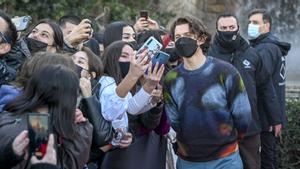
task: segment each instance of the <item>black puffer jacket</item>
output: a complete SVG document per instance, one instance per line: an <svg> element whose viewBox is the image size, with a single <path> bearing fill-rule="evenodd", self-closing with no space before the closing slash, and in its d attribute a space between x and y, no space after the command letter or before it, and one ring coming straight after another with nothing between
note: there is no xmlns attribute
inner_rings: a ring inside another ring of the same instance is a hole
<svg viewBox="0 0 300 169"><path fill-rule="evenodd" d="M286 68L285 57L288 53L291 47L292 46L288 43L284 42L280 42L275 36L270 33L268 33L260 36L256 39L250 41L251 46L255 48L261 57L263 62L267 69L268 73L272 75L273 85L274 85L280 107L280 117L281 121L284 126L286 125L285 106L285 88L286 72ZM266 119L263 119L264 129L268 129L269 124L266 117ZM267 112L267 111L263 105L259 104L259 109L263 112ZM258 100L261 100L260 96Z"/></svg>
<svg viewBox="0 0 300 169"><path fill-rule="evenodd" d="M246 136L249 136L257 134L261 132L261 119L267 117L269 124L275 125L280 123L279 113L279 104L276 98L274 87L272 83L271 77L266 68L263 64L261 59L255 49L251 48L244 38L238 35L237 42L238 40L237 46L233 49L226 49L221 46L217 38L215 38L209 52L209 56L211 56L223 60L232 64L239 71L244 82L250 103L251 107L252 115L252 120L249 126ZM262 114L258 109L258 96L261 96L263 105L268 108L267 114Z"/></svg>

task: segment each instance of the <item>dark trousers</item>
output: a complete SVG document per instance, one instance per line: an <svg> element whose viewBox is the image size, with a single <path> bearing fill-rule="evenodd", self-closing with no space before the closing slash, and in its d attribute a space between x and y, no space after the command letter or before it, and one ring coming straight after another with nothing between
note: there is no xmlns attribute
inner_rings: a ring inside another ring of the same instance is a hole
<svg viewBox="0 0 300 169"><path fill-rule="evenodd" d="M239 143L239 149L241 158L243 163L244 169L260 169L261 165L259 164L261 163L260 154L261 145L260 134L256 134L258 135L248 136L242 139Z"/></svg>
<svg viewBox="0 0 300 169"><path fill-rule="evenodd" d="M261 159L261 169L276 169L276 139L274 135L274 133L270 132L265 132L265 131L261 133L261 142L262 146Z"/></svg>

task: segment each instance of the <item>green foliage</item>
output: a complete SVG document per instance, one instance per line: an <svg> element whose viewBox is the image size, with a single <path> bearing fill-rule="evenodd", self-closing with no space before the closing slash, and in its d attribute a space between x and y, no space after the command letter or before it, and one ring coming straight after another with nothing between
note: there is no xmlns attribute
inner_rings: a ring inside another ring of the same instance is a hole
<svg viewBox="0 0 300 169"><path fill-rule="evenodd" d="M291 100L287 101L286 106L287 110L286 111L288 119L288 125L287 129L283 131L282 136L282 140L279 145L278 164L280 169L299 169L300 167L300 102L299 100L289 101Z"/></svg>
<svg viewBox="0 0 300 169"><path fill-rule="evenodd" d="M146 0L138 0L140 1L132 0L0 0L0 8L12 16L17 16L30 15L32 18L34 23L41 19L45 18L49 18L57 20L62 16L68 14L72 14L80 16L82 18L88 18L94 21L96 17L102 14L106 14L104 16L97 20L98 24L104 25L112 21L122 20L127 21L133 24L138 16L140 10L145 9L150 10L150 18L157 20L160 24L165 25L169 20L174 15L170 13L163 13L158 11L157 2Z"/></svg>

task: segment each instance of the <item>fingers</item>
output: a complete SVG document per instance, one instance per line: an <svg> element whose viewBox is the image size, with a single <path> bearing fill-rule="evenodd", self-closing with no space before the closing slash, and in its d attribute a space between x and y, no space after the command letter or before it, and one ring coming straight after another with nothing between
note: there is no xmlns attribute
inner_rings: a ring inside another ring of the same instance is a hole
<svg viewBox="0 0 300 169"><path fill-rule="evenodd" d="M148 76L151 76L152 72L152 62L150 61L148 68Z"/></svg>
<svg viewBox="0 0 300 169"><path fill-rule="evenodd" d="M23 142L24 139L28 138L28 132L29 131L25 130L23 131L15 138L14 142L18 144L21 144L19 143Z"/></svg>
<svg viewBox="0 0 300 169"><path fill-rule="evenodd" d="M29 143L28 132L29 131L25 130L21 132L14 140L12 146L13 150L16 155L21 156L26 152L26 147L27 147Z"/></svg>
<svg viewBox="0 0 300 169"><path fill-rule="evenodd" d="M130 133L126 133L124 137L120 142L120 147L123 148L127 147L131 144L132 140L132 134Z"/></svg>
<svg viewBox="0 0 300 169"><path fill-rule="evenodd" d="M76 109L75 114L75 123L77 123L86 122L87 120L83 115L82 111L80 109Z"/></svg>
<svg viewBox="0 0 300 169"><path fill-rule="evenodd" d="M92 94L92 89L90 80L86 78L82 77L81 79L80 77L79 85L83 96L86 97L90 97Z"/></svg>
<svg viewBox="0 0 300 169"><path fill-rule="evenodd" d="M153 71L156 75L157 74L158 66L159 68L159 63L157 61L156 63Z"/></svg>
<svg viewBox="0 0 300 169"><path fill-rule="evenodd" d="M33 155L31 159L31 163L34 164L40 163L39 162L39 161L36 157L36 156Z"/></svg>
<svg viewBox="0 0 300 169"><path fill-rule="evenodd" d="M49 140L48 141L46 153L50 153L53 154L54 153L55 155L54 142L54 138L53 134L50 134L49 136Z"/></svg>
<svg viewBox="0 0 300 169"><path fill-rule="evenodd" d="M163 91L161 90L163 89L162 85L158 84L157 86L157 90Z"/></svg>
<svg viewBox="0 0 300 169"><path fill-rule="evenodd" d="M148 51L147 50L143 50L143 52L141 53L139 53L135 56L137 56L137 60L135 60L139 63L141 63L146 60L147 62L148 58Z"/></svg>
<svg viewBox="0 0 300 169"><path fill-rule="evenodd" d="M31 161L32 164L43 163L49 163L55 165L57 164L56 149L55 151L54 144L54 136L55 135L51 134L49 136L46 152L45 156L40 160L35 157L37 156L32 156Z"/></svg>
<svg viewBox="0 0 300 169"><path fill-rule="evenodd" d="M165 66L163 65L161 65L159 70L158 73L158 79L160 80L162 78L165 68Z"/></svg>

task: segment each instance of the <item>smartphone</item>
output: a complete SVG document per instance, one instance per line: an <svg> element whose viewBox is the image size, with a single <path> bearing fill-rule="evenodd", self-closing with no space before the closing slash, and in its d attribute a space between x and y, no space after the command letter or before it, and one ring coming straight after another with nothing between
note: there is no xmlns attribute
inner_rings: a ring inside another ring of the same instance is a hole
<svg viewBox="0 0 300 169"><path fill-rule="evenodd" d="M90 20L86 20L85 23L90 24L90 28L92 29L92 28L92 24ZM89 33L90 37L92 33L92 30L91 31Z"/></svg>
<svg viewBox="0 0 300 169"><path fill-rule="evenodd" d="M159 51L157 55L156 55L152 58L152 62L153 68L158 61L159 65L159 66L163 64L167 64L168 61L170 57L170 55L164 52L160 51Z"/></svg>
<svg viewBox="0 0 300 169"><path fill-rule="evenodd" d="M140 17L142 17L146 19L147 21L149 14L148 10L141 10L140 13Z"/></svg>
<svg viewBox="0 0 300 169"><path fill-rule="evenodd" d="M18 32L19 31L24 31L28 28L30 21L31 23L32 18L29 16L24 16L20 17L15 17L11 19L15 26Z"/></svg>
<svg viewBox="0 0 300 169"><path fill-rule="evenodd" d="M146 50L148 50L148 59L149 61L161 50L162 46L162 44L156 40L152 35L142 46L138 51L137 54L141 54L142 53Z"/></svg>
<svg viewBox="0 0 300 169"><path fill-rule="evenodd" d="M46 152L48 139L49 135L49 116L48 114L38 113L29 113L27 117L28 127L28 133L30 141L29 144L29 151L31 155L35 155L38 159L40 159L44 156Z"/></svg>

